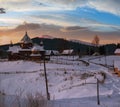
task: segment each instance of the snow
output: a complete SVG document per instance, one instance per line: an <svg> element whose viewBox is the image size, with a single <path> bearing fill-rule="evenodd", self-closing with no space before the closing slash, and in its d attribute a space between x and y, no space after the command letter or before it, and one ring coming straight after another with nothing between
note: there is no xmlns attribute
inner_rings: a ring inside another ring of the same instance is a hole
<svg viewBox="0 0 120 107"><path fill-rule="evenodd" d="M59 51L55 50L51 50L54 54L55 55L59 55L60 54Z"/></svg>
<svg viewBox="0 0 120 107"><path fill-rule="evenodd" d="M41 54L32 54L29 56L41 56Z"/></svg>
<svg viewBox="0 0 120 107"><path fill-rule="evenodd" d="M95 74L95 78L99 80L100 81L104 80L104 78L101 74L97 74L96 76Z"/></svg>
<svg viewBox="0 0 120 107"><path fill-rule="evenodd" d="M28 72L32 71L36 71L40 69L40 68L37 67L41 65L38 63L37 62L36 66L31 66L34 65L34 62L24 61L20 60L22 61L12 61L0 62L0 69L1 67L0 72L8 72L13 73L11 72L24 71L25 72L30 71Z"/></svg>
<svg viewBox="0 0 120 107"><path fill-rule="evenodd" d="M22 49L22 48L18 51L31 51L31 49Z"/></svg>
<svg viewBox="0 0 120 107"><path fill-rule="evenodd" d="M101 107L105 107L104 105L111 107L116 107L111 105L106 101L108 98L111 103L115 95L115 100L116 104L118 104L117 99L118 98L119 99L120 88L119 81L120 83L120 78L116 75L111 72L108 72L108 68L107 68L103 66L94 64L94 63L99 63L104 64L104 57L100 57L101 59L99 62L99 57L93 57L93 59L91 59L91 57L87 57L81 58L87 61L90 59L91 63L87 66L83 62L79 61L77 56L73 57L74 56L67 57L69 56L54 56L53 58L52 56L50 61L46 62L46 69L48 81L49 91L51 99L51 100L55 100L55 104L58 100L59 104L62 101L64 106L65 101L70 102L71 100L74 104L75 98L77 102L78 101L80 100L80 104L84 105L83 106L83 107L87 107L87 105L94 105L90 107L97 107L96 100L96 96L97 91L96 89L97 85L96 83L98 78L101 82L103 79L103 77L100 72L102 72L106 74L106 78L104 82L105 83L99 84L100 88L99 87L100 93L100 98L102 98L102 105ZM18 61L1 61L0 64L0 92L5 91L3 92L7 95L18 95L21 93L20 97L25 98L28 93L32 93L34 95L38 92L44 94L42 95L46 96L46 92L44 74L44 67L42 62L38 63L30 61L24 61L20 60ZM107 64L112 65L113 63L109 62L120 58L117 56L107 56ZM91 101L92 100L88 101L89 98L94 99ZM71 105L73 105L69 107L74 107L75 104ZM85 102L84 104L81 102ZM110 96L110 98L107 97Z"/></svg>
<svg viewBox="0 0 120 107"><path fill-rule="evenodd" d="M21 50L20 46L10 46L8 50L8 52L17 53L19 53L20 48Z"/></svg>
<svg viewBox="0 0 120 107"><path fill-rule="evenodd" d="M114 68L118 68L119 71L120 69L120 60L118 61L114 61Z"/></svg>
<svg viewBox="0 0 120 107"><path fill-rule="evenodd" d="M68 54L66 55L72 54L73 50L74 49L71 49L67 50L63 50L62 54Z"/></svg>
<svg viewBox="0 0 120 107"><path fill-rule="evenodd" d="M44 51L44 50L43 46L38 45L34 45L32 49L32 51Z"/></svg>
<svg viewBox="0 0 120 107"><path fill-rule="evenodd" d="M106 65L104 64L111 66L115 65L114 64L114 61L119 61L120 60L120 56L114 55L110 56L101 56L93 57L89 59L89 58L88 56L89 61L94 63L101 64ZM87 60L87 59L86 58L86 60Z"/></svg>
<svg viewBox="0 0 120 107"><path fill-rule="evenodd" d="M51 50L46 50L45 53L45 55L51 55Z"/></svg>
<svg viewBox="0 0 120 107"><path fill-rule="evenodd" d="M114 53L116 53L114 54L120 53L120 48L117 48Z"/></svg>

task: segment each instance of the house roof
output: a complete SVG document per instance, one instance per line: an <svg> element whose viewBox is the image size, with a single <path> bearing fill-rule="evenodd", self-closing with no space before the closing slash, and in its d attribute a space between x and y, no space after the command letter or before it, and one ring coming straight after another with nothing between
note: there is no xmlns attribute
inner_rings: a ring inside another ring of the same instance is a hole
<svg viewBox="0 0 120 107"><path fill-rule="evenodd" d="M18 51L31 51L31 49L22 49L22 48Z"/></svg>
<svg viewBox="0 0 120 107"><path fill-rule="evenodd" d="M27 32L26 32L24 36L21 40L20 42L27 43L32 43L32 41L28 35Z"/></svg>
<svg viewBox="0 0 120 107"><path fill-rule="evenodd" d="M57 55L60 54L59 51L55 50L46 50L46 53L50 55L51 54Z"/></svg>
<svg viewBox="0 0 120 107"><path fill-rule="evenodd" d="M114 54L120 53L120 48L117 48L114 53L116 53Z"/></svg>
<svg viewBox="0 0 120 107"><path fill-rule="evenodd" d="M36 45L33 46L32 51L44 51L44 47L36 44Z"/></svg>
<svg viewBox="0 0 120 107"><path fill-rule="evenodd" d="M120 70L120 61L114 61L114 67L119 69L117 70Z"/></svg>
<svg viewBox="0 0 120 107"><path fill-rule="evenodd" d="M19 46L10 46L8 50L8 52L17 53L19 53L19 50L21 50L21 47Z"/></svg>
<svg viewBox="0 0 120 107"><path fill-rule="evenodd" d="M54 54L56 55L59 54L59 51L55 50L51 50L53 53Z"/></svg>
<svg viewBox="0 0 120 107"><path fill-rule="evenodd" d="M61 53L64 54L72 54L73 50L74 49L67 49L69 50L65 50Z"/></svg>

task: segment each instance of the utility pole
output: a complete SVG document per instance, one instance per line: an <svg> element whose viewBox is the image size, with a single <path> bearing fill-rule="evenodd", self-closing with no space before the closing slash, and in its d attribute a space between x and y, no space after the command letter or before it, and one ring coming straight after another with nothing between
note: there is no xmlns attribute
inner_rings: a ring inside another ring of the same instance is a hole
<svg viewBox="0 0 120 107"><path fill-rule="evenodd" d="M48 89L48 82L46 70L46 69L45 56L45 52L43 56L44 69L45 78L46 88L47 100L50 100L50 95Z"/></svg>
<svg viewBox="0 0 120 107"><path fill-rule="evenodd" d="M99 81L97 77L97 104L100 105L99 92Z"/></svg>

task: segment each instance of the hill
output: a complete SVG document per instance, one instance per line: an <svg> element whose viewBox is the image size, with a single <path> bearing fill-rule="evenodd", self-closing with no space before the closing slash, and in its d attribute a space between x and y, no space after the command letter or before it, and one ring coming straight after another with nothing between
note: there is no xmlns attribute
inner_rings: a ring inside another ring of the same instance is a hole
<svg viewBox="0 0 120 107"><path fill-rule="evenodd" d="M90 43L85 42L76 40L67 40L60 38L45 38L35 37L37 38L32 38L33 43L40 44L40 43L42 40L44 44L44 48L47 50L57 50L61 52L65 49L73 49L75 53L82 55L91 55L95 52L97 51L101 54L105 54L110 55L114 54L114 52L117 47L115 44L109 44L100 46L96 48L95 46ZM8 45L1 45L0 48L0 56L4 57L4 55L5 57L7 53L6 52L8 49L10 45L11 44L6 44ZM13 45L18 45L18 43L17 43Z"/></svg>

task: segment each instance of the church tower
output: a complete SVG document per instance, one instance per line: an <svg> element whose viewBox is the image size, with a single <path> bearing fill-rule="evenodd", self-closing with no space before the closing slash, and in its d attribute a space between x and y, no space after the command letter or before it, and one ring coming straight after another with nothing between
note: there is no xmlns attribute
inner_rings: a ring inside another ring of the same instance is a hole
<svg viewBox="0 0 120 107"><path fill-rule="evenodd" d="M33 45L32 41L28 35L27 31L22 39L21 38L20 45L22 49L30 49Z"/></svg>

